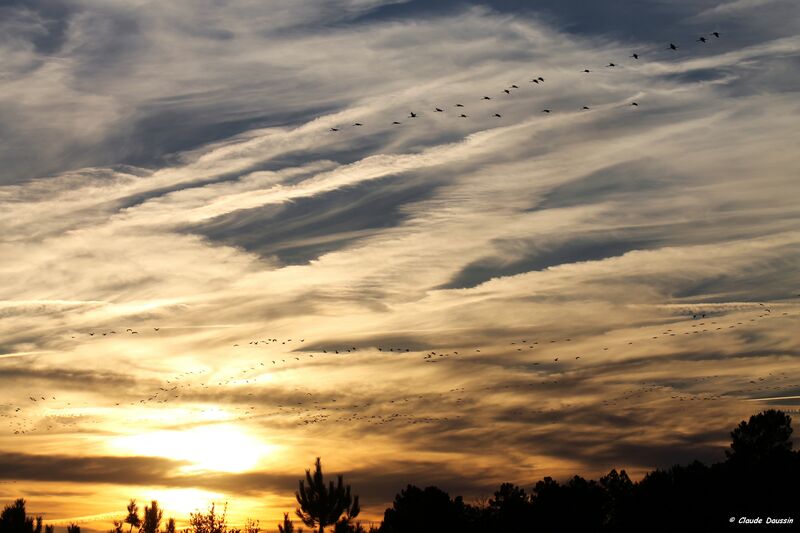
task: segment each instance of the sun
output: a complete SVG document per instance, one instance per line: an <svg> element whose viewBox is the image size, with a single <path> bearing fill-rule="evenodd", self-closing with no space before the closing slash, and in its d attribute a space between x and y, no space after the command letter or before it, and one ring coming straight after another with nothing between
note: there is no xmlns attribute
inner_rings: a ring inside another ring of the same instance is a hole
<svg viewBox="0 0 800 533"><path fill-rule="evenodd" d="M276 447L261 441L235 425L229 424L218 424L205 426L179 431L158 431L116 438L112 445L118 451L131 454L161 457L188 462L183 471L216 471L234 473L244 472L255 467L262 458L273 452Z"/></svg>

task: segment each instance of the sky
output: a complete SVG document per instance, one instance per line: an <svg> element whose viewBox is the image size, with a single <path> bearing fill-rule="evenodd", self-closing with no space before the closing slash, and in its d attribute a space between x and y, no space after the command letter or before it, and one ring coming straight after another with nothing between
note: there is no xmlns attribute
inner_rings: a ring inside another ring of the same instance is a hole
<svg viewBox="0 0 800 533"><path fill-rule="evenodd" d="M296 483L319 455L326 473L342 474L362 500L364 519L376 519L406 483L438 486L469 501L488 496L505 480L529 486L542 477L597 476L619 467L636 477L653 468L694 460L722 461L732 427L765 407L800 410L800 181L800 66L799 5L793 0L566 1L426 2L419 0L172 1L34 0L0 2L0 401L0 505L25 496L29 510L60 526L75 519L89 529L108 530L130 499L159 501L181 524L191 511L225 500L233 523L256 517L270 532L285 512L293 512Z"/></svg>

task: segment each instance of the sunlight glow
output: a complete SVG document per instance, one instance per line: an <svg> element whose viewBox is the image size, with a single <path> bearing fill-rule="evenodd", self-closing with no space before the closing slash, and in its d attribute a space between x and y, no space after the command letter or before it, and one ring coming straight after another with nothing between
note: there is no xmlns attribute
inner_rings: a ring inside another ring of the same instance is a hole
<svg viewBox="0 0 800 533"><path fill-rule="evenodd" d="M158 431L135 435L120 437L111 444L116 451L141 455L155 456L184 461L191 463L184 469L189 471L208 470L236 473L246 471L255 467L264 456L272 452L276 447L261 441L233 424L205 426L181 431Z"/></svg>

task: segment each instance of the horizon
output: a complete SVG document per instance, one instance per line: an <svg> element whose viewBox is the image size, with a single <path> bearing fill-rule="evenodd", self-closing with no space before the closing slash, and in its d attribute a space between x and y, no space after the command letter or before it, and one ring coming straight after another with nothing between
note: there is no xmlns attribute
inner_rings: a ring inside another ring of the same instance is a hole
<svg viewBox="0 0 800 533"><path fill-rule="evenodd" d="M0 278L0 503L20 497L59 520L123 514L127 500L157 501L178 521L213 502L231 501L231 523L254 517L269 529L294 510L296 484L317 457L361 496L362 519L377 521L400 487L435 485L470 502L507 481L526 486L547 475L597 477L616 467L636 479L650 470L692 460L721 461L734 424L768 407L795 414L799 406L800 222L797 139L800 44L792 0L577 2L464 1L366 0L271 2L36 0L0 3ZM86 522L87 529L109 530L111 519Z"/></svg>

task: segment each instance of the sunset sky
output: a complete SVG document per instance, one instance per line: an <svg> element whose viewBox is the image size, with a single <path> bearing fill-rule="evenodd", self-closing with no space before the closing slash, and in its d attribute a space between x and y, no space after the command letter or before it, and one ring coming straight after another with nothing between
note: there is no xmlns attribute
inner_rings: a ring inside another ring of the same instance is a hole
<svg viewBox="0 0 800 533"><path fill-rule="evenodd" d="M234 524L253 516L271 532L284 512L293 512L296 482L319 455L326 473L342 473L362 500L362 518L375 520L405 484L436 485L471 502L508 480L528 487L541 477L598 476L616 466L634 475L679 462L721 460L731 430L741 419L769 406L800 410L800 8L796 0L564 1L278 0L11 0L0 6L0 506L24 496L31 511L58 525L77 519L88 529L109 530L129 499L158 499L181 524L193 510L226 500Z"/></svg>

